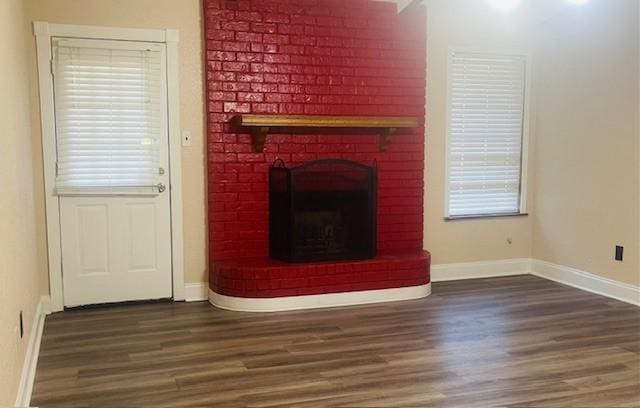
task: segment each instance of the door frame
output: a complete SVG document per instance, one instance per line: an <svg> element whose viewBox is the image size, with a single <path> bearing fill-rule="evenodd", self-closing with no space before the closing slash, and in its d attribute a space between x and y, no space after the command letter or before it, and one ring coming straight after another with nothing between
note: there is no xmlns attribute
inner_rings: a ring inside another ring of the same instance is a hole
<svg viewBox="0 0 640 408"><path fill-rule="evenodd" d="M59 199L55 192L56 141L52 66L51 37L57 37L154 42L165 44L166 48L168 118L171 231L171 258L173 301L185 301L185 293L183 251L183 216L179 87L178 54L179 31L175 29L144 29L58 24L37 21L32 24L36 42L42 146L44 174L49 280L51 303L51 311L55 312L64 310L63 294Z"/></svg>

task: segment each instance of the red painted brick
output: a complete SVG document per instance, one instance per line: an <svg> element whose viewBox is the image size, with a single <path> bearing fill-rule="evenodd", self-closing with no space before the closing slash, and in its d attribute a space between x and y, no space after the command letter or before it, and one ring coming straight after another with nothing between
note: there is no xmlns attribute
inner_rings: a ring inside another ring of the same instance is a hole
<svg viewBox="0 0 640 408"><path fill-rule="evenodd" d="M314 75L300 75L292 74L291 77L291 83L294 84L301 84L312 85L316 83L317 79L318 78Z"/></svg>
<svg viewBox="0 0 640 408"><path fill-rule="evenodd" d="M308 280L305 278L296 278L294 279L281 279L279 280L279 284L280 288L287 288L285 289L293 288L297 288L306 287L308 284Z"/></svg>
<svg viewBox="0 0 640 408"><path fill-rule="evenodd" d="M262 21L262 17L260 13L257 12L239 11L235 13L235 17L237 20L254 22L258 22Z"/></svg>
<svg viewBox="0 0 640 408"><path fill-rule="evenodd" d="M207 54L207 59L209 60L230 61L235 61L236 59L236 53L232 52L216 51L208 51Z"/></svg>
<svg viewBox="0 0 640 408"><path fill-rule="evenodd" d="M250 44L248 43L225 41L222 44L222 49L225 51L246 52L251 50Z"/></svg>
<svg viewBox="0 0 640 408"><path fill-rule="evenodd" d="M285 54L291 54L300 55L304 54L305 50L304 46L294 45L282 45L279 47L280 53ZM274 55L278 57L282 57L285 55L276 55L278 54Z"/></svg>
<svg viewBox="0 0 640 408"><path fill-rule="evenodd" d="M256 113L278 113L278 106L277 104L269 103L256 103L252 104L252 111Z"/></svg>
<svg viewBox="0 0 640 408"><path fill-rule="evenodd" d="M377 139L371 135L307 135L271 134L264 153L252 153L249 135L228 123L236 113L371 115L424 115L425 60L424 10L418 7L410 14L396 15L394 5L368 1L306 0L205 0L204 20L205 28L209 183L209 248L212 261L211 287L230 296L255 296L266 297L368 290L424 284L429 280L428 259L420 258L419 265L409 258L387 263L380 259L350 263L273 266L267 258L267 187L268 166L278 157L291 165L324 158L342 158L377 165L379 182L378 246L379 252L420 251L422 246L424 155L424 128L404 131L394 139L387 152L380 153ZM256 269L269 272L246 275L236 267L228 268L226 281L217 281L218 263L250 257L263 257ZM318 277L315 287L310 281L311 277ZM302 284L306 278L305 287L287 287Z"/></svg>
<svg viewBox="0 0 640 408"><path fill-rule="evenodd" d="M286 84L290 82L290 76L285 74L272 74L268 73L264 75L264 81L268 83L273 83Z"/></svg>
<svg viewBox="0 0 640 408"><path fill-rule="evenodd" d="M338 18L326 16L320 16L316 18L317 25L324 26L339 27L344 25L344 20Z"/></svg>
<svg viewBox="0 0 640 408"><path fill-rule="evenodd" d="M265 97L266 102L281 103L291 102L292 100L292 95L288 94L271 93L267 93Z"/></svg>
<svg viewBox="0 0 640 408"><path fill-rule="evenodd" d="M279 147L279 151L285 153L301 153L305 152L305 145L303 144L296 144L290 143L292 144L283 144Z"/></svg>
<svg viewBox="0 0 640 408"><path fill-rule="evenodd" d="M219 81L235 81L236 77L235 73L231 72L214 72L212 76L214 80Z"/></svg>
<svg viewBox="0 0 640 408"><path fill-rule="evenodd" d="M236 32L236 39L237 41L246 42L261 42L263 38L263 35L259 33L240 32Z"/></svg>
<svg viewBox="0 0 640 408"><path fill-rule="evenodd" d="M265 22L278 23L290 23L290 20L289 15L285 14L265 13L264 12L263 17Z"/></svg>
<svg viewBox="0 0 640 408"><path fill-rule="evenodd" d="M316 37L304 35L298 35L296 36L291 36L290 39L290 43L294 45L303 46L313 46L317 45L319 46L322 44L319 44Z"/></svg>
<svg viewBox="0 0 640 408"><path fill-rule="evenodd" d="M222 67L224 71L248 72L249 70L249 65L248 63L240 62L223 62Z"/></svg>
<svg viewBox="0 0 640 408"><path fill-rule="evenodd" d="M224 112L239 113L247 113L251 112L251 107L249 103L227 102L225 103L224 104Z"/></svg>
<svg viewBox="0 0 640 408"><path fill-rule="evenodd" d="M250 29L250 25L248 22L240 21L230 21L226 22L223 22L221 25L222 30L241 31L249 31Z"/></svg>
<svg viewBox="0 0 640 408"><path fill-rule="evenodd" d="M262 62L263 60L263 54L256 53L252 53L242 52L236 54L236 57L238 61L247 62Z"/></svg>
<svg viewBox="0 0 640 408"><path fill-rule="evenodd" d="M305 27L301 25L279 24L278 27L278 33L283 34L287 34L300 35L304 34L305 30Z"/></svg>
<svg viewBox="0 0 640 408"><path fill-rule="evenodd" d="M304 87L300 85L293 85L282 84L278 85L278 92L281 93L286 93L297 94L304 93Z"/></svg>
<svg viewBox="0 0 640 408"><path fill-rule="evenodd" d="M290 41L291 37L287 35L275 34L264 34L263 37L263 41L266 43L283 45L290 44L291 40Z"/></svg>
<svg viewBox="0 0 640 408"><path fill-rule="evenodd" d="M235 143L231 144L225 144L223 149L227 152L240 153L244 153L251 152L251 146L247 144Z"/></svg>
<svg viewBox="0 0 640 408"><path fill-rule="evenodd" d="M291 59L292 58L288 55L280 54L266 54L268 55L264 55L264 62L269 63L286 64L290 63Z"/></svg>
<svg viewBox="0 0 640 408"><path fill-rule="evenodd" d="M230 40L234 40L235 36L234 32L233 31L211 30L207 30L206 32L206 36L207 40L216 40L221 41Z"/></svg>
<svg viewBox="0 0 640 408"><path fill-rule="evenodd" d="M243 182L260 182L265 183L267 178L265 173L248 173L246 174L240 174L238 177L238 181Z"/></svg>
<svg viewBox="0 0 640 408"><path fill-rule="evenodd" d="M238 74L236 79L240 82L248 82L252 83L259 82L263 82L265 77L261 74L255 73L251 73L253 74Z"/></svg>
<svg viewBox="0 0 640 408"><path fill-rule="evenodd" d="M260 73L278 73L278 69L277 65L272 64L258 63L252 63L250 67L251 72Z"/></svg>
<svg viewBox="0 0 640 408"><path fill-rule="evenodd" d="M304 72L304 68L306 67L299 65L278 65L277 68L277 72L283 74L303 74Z"/></svg>
<svg viewBox="0 0 640 408"><path fill-rule="evenodd" d="M260 93L250 92L239 92L237 95L238 100L244 102L262 102L264 99L264 94Z"/></svg>
<svg viewBox="0 0 640 408"><path fill-rule="evenodd" d="M306 15L302 15L292 14L294 15L290 15L290 20L292 24L311 25L312 25L316 24L316 20L315 17Z"/></svg>
<svg viewBox="0 0 640 408"><path fill-rule="evenodd" d="M222 82L222 89L225 91L247 91L250 89L250 85L245 83L224 82L223 84Z"/></svg>
<svg viewBox="0 0 640 408"><path fill-rule="evenodd" d="M252 191L251 185L249 184L241 184L235 183L233 184L228 184L226 187L226 191L229 192L234 192L238 193L243 192L248 192Z"/></svg>

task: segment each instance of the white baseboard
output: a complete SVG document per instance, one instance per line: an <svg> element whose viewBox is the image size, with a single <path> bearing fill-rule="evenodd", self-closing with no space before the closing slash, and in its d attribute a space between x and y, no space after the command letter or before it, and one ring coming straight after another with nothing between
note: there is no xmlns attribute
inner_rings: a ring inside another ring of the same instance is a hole
<svg viewBox="0 0 640 408"><path fill-rule="evenodd" d="M221 295L209 290L209 300L214 306L228 310L250 312L269 312L297 310L358 305L416 299L428 296L431 292L431 284L418 286L377 290L299 296L268 298L244 298Z"/></svg>
<svg viewBox="0 0 640 408"><path fill-rule="evenodd" d="M18 392L15 404L16 407L29 407L34 383L43 330L44 326L45 316L51 313L50 296L42 296L33 317L30 334L28 342L20 380Z"/></svg>
<svg viewBox="0 0 640 408"><path fill-rule="evenodd" d="M573 268L544 261L538 260L532 260L532 274L547 279L590 292L640 306L640 287L619 282Z"/></svg>
<svg viewBox="0 0 640 408"><path fill-rule="evenodd" d="M521 275L530 274L580 289L629 303L640 306L640 287L611 280L594 274L569 267L535 259L514 259L510 260L504 260L435 265L431 266L431 277L433 282Z"/></svg>
<svg viewBox="0 0 640 408"><path fill-rule="evenodd" d="M208 284L203 282L199 283L186 283L184 292L185 296L185 301L188 302L206 301L208 298Z"/></svg>
<svg viewBox="0 0 640 408"><path fill-rule="evenodd" d="M531 272L531 259L510 259L508 260L486 261L463 263L457 263L434 265L431 266L431 281L435 282L496 277L520 275L525 275Z"/></svg>
<svg viewBox="0 0 640 408"><path fill-rule="evenodd" d="M597 294L640 306L640 287L615 281L573 268L533 259L522 258L516 259L432 265L431 270L431 281L435 282L513 276L530 274ZM225 296L209 291L209 302L221 308L240 311L266 312L352 305L419 298L428 295L431 290L429 285L427 294L420 292L424 286L419 287L320 295L288 297L265 299L251 299ZM206 284L190 284L194 287L186 292L195 293L186 300L203 300L203 294L207 292Z"/></svg>

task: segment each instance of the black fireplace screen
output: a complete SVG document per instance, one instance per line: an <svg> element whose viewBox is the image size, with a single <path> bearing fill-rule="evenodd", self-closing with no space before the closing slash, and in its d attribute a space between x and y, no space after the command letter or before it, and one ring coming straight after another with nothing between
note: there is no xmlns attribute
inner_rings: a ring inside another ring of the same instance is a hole
<svg viewBox="0 0 640 408"><path fill-rule="evenodd" d="M269 170L269 218L270 256L275 259L293 262L368 259L376 256L376 200L377 176L375 168L347 160L332 159L311 162L288 169L280 159Z"/></svg>

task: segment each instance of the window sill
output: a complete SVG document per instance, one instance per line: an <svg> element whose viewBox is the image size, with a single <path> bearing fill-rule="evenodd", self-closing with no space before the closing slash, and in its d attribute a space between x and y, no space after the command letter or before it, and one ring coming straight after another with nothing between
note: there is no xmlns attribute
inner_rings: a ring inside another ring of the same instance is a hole
<svg viewBox="0 0 640 408"><path fill-rule="evenodd" d="M474 215L452 216L448 216L444 217L445 221L452 221L472 219L498 218L513 217L521 217L528 216L528 213L508 213L504 214L488 214Z"/></svg>

